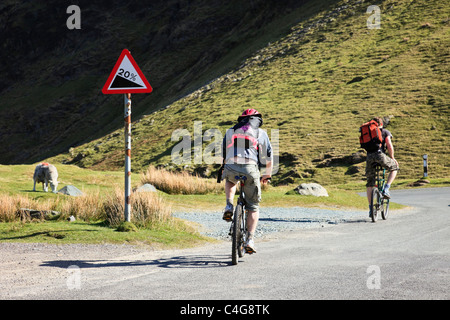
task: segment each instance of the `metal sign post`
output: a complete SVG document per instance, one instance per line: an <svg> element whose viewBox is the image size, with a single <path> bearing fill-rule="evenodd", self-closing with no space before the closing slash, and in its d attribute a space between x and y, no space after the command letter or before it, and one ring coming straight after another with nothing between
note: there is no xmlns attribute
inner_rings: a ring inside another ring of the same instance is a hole
<svg viewBox="0 0 450 320"><path fill-rule="evenodd" d="M423 157L423 170L424 172L423 177L428 177L428 169L427 158L428 158L427 154L424 154Z"/></svg>
<svg viewBox="0 0 450 320"><path fill-rule="evenodd" d="M124 104L125 140L125 204L124 211L125 221L131 221L131 93L149 93L153 90L132 56L129 50L124 49L121 54L107 80L102 90L103 94L124 94Z"/></svg>
<svg viewBox="0 0 450 320"><path fill-rule="evenodd" d="M129 93L124 95L124 107L125 139L125 204L124 211L125 221L131 221L131 159L131 94Z"/></svg>

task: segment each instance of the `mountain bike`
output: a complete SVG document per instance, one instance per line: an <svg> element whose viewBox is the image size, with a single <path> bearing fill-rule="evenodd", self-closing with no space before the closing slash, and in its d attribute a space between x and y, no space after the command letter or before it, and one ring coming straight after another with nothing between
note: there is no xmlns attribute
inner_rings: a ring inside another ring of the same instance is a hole
<svg viewBox="0 0 450 320"><path fill-rule="evenodd" d="M245 195L243 189L247 176L237 176L234 178L238 181L239 189L239 195L232 222L230 229L230 234L232 238L232 264L237 266L238 259L243 257L245 251L244 246L246 240L247 234L247 213L245 209Z"/></svg>
<svg viewBox="0 0 450 320"><path fill-rule="evenodd" d="M375 164L376 176L376 186L372 190L372 200L371 198L372 215L371 217L373 222L376 222L378 218L378 213L381 213L382 219L385 220L387 219L389 211L389 199L383 197L382 192L386 183L386 169L382 168L379 164Z"/></svg>

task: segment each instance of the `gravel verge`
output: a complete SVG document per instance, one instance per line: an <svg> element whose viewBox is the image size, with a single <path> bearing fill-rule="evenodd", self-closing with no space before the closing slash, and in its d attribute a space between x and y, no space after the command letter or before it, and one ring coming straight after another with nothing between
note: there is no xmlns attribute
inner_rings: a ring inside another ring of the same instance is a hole
<svg viewBox="0 0 450 320"><path fill-rule="evenodd" d="M335 225L341 223L360 221L369 221L368 216L368 212L353 210L336 210L296 207L283 208L277 207L264 207L260 209L260 217L255 237L262 238L274 233L289 231L307 228L319 228L328 225ZM213 238L222 239L227 239L229 235L230 224L222 220L222 211L218 212L177 212L173 214L175 217L194 222L200 225L200 233Z"/></svg>

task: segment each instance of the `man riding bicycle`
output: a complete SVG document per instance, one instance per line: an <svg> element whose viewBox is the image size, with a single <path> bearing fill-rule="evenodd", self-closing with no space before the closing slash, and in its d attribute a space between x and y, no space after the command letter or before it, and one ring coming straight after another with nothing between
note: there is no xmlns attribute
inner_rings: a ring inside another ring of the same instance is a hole
<svg viewBox="0 0 450 320"><path fill-rule="evenodd" d="M266 170L261 180L264 185L271 178L272 168L272 149L270 141L266 132L260 128L263 123L262 115L256 109L246 109L238 119L238 123L228 130L223 140L223 145L224 169L222 177L225 181L226 206L224 210L223 219L229 222L232 222L233 210L233 201L236 191L236 176L247 176L243 190L245 195L246 207L248 215L247 222L248 237L244 246L247 252L256 252L254 244L254 235L259 219L259 203L261 199L261 191L259 165L262 163L266 165Z"/></svg>
<svg viewBox="0 0 450 320"><path fill-rule="evenodd" d="M366 185L367 197L369 204L369 216L372 216L373 209L371 206L372 190L375 185L375 179L376 171L375 166L378 164L389 171L387 182L381 194L386 198L390 198L389 189L396 176L399 169L398 163L394 157L394 148L391 141L392 135L389 130L383 129L383 120L379 117L372 119L377 122L381 131L382 139L381 147L377 150L371 152L367 152L366 169L367 184ZM385 154L386 149L387 149L389 156Z"/></svg>

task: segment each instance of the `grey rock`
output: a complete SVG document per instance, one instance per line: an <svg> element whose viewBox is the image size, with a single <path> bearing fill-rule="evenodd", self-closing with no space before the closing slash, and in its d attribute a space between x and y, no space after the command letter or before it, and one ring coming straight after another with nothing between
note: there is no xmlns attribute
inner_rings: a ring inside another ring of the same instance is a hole
<svg viewBox="0 0 450 320"><path fill-rule="evenodd" d="M70 185L68 185L59 190L58 193L60 193L71 196L80 196L84 194L79 190L79 189L74 186Z"/></svg>
<svg viewBox="0 0 450 320"><path fill-rule="evenodd" d="M319 184L315 183L303 183L293 190L300 195L311 195L319 197L319 196L323 196L328 197L328 193L327 193L326 189Z"/></svg>
<svg viewBox="0 0 450 320"><path fill-rule="evenodd" d="M157 190L153 185L146 183L148 184L145 184L139 187L134 191L136 192L157 192Z"/></svg>

